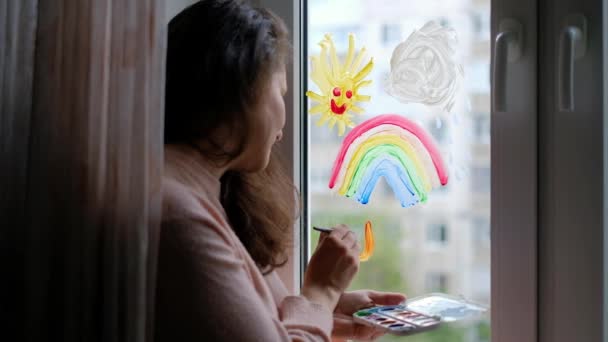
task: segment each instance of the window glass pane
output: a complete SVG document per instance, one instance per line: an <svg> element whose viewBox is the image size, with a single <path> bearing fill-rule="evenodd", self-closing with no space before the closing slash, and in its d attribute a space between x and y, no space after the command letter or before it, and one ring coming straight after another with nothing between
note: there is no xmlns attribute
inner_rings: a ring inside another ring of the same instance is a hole
<svg viewBox="0 0 608 342"><path fill-rule="evenodd" d="M316 126L319 116L307 116L309 131L308 162L308 195L310 225L329 227L341 223L348 224L362 240L365 221L372 220L376 249L370 260L363 263L350 289L371 289L403 292L412 297L434 292L441 292L456 295L490 306L490 76L490 0L427 0L423 1L401 0L308 0L307 45L309 75L312 68L311 57L319 55L324 34L331 34L339 61L347 59L349 33L355 34L355 50L366 47L367 53L362 66L373 56L374 67L367 79L374 81L371 85L360 90L360 94L372 96L370 101L357 103L365 113L352 116L355 125L382 114L398 114L421 126L435 140L449 172L448 185L430 191L426 202L404 209L386 180L381 176L367 204L361 204L352 197L348 198L329 188L333 164L349 127L343 136L338 136L337 126L330 130L326 125ZM403 103L386 92L385 83L391 72L391 56L396 46L431 20L455 31L457 38L454 59L463 66L464 75L451 110L421 103ZM490 320L486 319L480 323L446 325L438 330L406 337L408 341L425 342L438 341L490 341ZM303 89L322 92L310 76ZM315 246L319 233L309 230L312 251ZM309 110L320 103L309 98L307 105ZM386 335L382 341L404 340Z"/></svg>

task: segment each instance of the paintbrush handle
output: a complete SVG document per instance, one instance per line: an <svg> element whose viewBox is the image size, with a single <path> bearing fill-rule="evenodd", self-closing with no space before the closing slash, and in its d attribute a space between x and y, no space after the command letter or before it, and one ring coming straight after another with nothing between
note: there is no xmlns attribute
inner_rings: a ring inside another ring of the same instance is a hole
<svg viewBox="0 0 608 342"><path fill-rule="evenodd" d="M313 229L318 231L321 232L329 233L333 231L333 229L331 228L317 227L313 226Z"/></svg>

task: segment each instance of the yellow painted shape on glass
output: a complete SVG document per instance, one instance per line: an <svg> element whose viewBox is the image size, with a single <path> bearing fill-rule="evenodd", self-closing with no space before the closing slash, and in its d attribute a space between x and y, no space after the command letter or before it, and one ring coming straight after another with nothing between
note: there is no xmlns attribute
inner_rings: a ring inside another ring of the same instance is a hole
<svg viewBox="0 0 608 342"><path fill-rule="evenodd" d="M357 169L362 159L367 151L374 147L382 145L392 145L396 146L406 153L406 154L414 164L415 172L422 181L425 191L430 191L432 187L428 174L426 173L423 165L410 143L399 136L393 135L380 135L371 137L361 144L357 146L352 158L348 162L345 175L339 190L340 195L345 195Z"/></svg>
<svg viewBox="0 0 608 342"><path fill-rule="evenodd" d="M373 58L364 66L360 68L366 52L365 48L361 48L355 56L355 39L353 34L349 34L349 47L344 63L341 63L337 55L334 43L330 35L326 34L323 40L319 43L321 50L319 55L311 57L312 66L310 77L320 90L320 94L312 91L307 91L306 95L317 104L311 107L309 111L311 115L321 115L316 125L320 126L327 124L330 129L337 124L339 137L343 135L347 127L353 128L356 124L352 121L353 113L362 114L364 110L356 103L370 101L371 96L359 94L361 88L370 85L372 81L365 79L370 73L373 68Z"/></svg>

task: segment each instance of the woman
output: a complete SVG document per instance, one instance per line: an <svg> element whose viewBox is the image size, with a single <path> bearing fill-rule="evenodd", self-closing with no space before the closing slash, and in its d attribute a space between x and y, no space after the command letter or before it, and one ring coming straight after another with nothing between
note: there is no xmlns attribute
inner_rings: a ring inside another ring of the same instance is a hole
<svg viewBox="0 0 608 342"><path fill-rule="evenodd" d="M375 304L395 304L405 299L402 295L369 291L344 292L358 269L359 245L355 236L346 226L336 227L332 233L322 235L317 248L308 265L300 295L289 295L274 269L286 262L292 227L297 214L294 188L280 168L272 149L281 138L285 121L286 63L289 56L288 34L283 22L268 11L237 1L203 0L186 9L172 20L169 26L167 65L165 125L165 173L163 183L163 217L159 256L156 320L157 341L209 340L214 341L313 341L334 338L374 339L379 334L373 330L352 322L351 315L357 309Z"/></svg>

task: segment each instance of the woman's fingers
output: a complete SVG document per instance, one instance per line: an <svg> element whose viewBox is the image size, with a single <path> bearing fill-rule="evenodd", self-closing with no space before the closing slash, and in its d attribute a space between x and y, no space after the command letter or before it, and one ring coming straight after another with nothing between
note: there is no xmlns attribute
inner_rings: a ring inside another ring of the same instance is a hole
<svg viewBox="0 0 608 342"><path fill-rule="evenodd" d="M325 232L320 232L320 233L317 245L320 245L323 240L329 236L329 233Z"/></svg>
<svg viewBox="0 0 608 342"><path fill-rule="evenodd" d="M328 237L331 236L339 240L343 239L344 236L350 231L347 226L343 225L338 225L331 230L331 232L320 232L318 243L319 244Z"/></svg>
<svg viewBox="0 0 608 342"><path fill-rule="evenodd" d="M354 252L358 255L361 250L360 244L359 244L358 240L355 239L355 241L352 247L355 251Z"/></svg>
<svg viewBox="0 0 608 342"><path fill-rule="evenodd" d="M346 248L350 250L354 248L357 242L357 239L355 235L352 231L350 231L342 238L342 242Z"/></svg>
<svg viewBox="0 0 608 342"><path fill-rule="evenodd" d="M322 301L327 307L333 311L340 296L349 285L357 272L359 267L359 248L356 237L346 226L342 225L334 228L331 232L320 234L319 243L309 262L302 288L302 293L311 300Z"/></svg>
<svg viewBox="0 0 608 342"><path fill-rule="evenodd" d="M382 292L374 291L370 290L368 294L369 298L377 305L396 305L401 303L406 300L406 296L400 293L388 292Z"/></svg>
<svg viewBox="0 0 608 342"><path fill-rule="evenodd" d="M331 235L338 239L342 240L350 231L347 226L343 225L339 225L335 227L334 227L331 233L329 234Z"/></svg>
<svg viewBox="0 0 608 342"><path fill-rule="evenodd" d="M351 230L350 230L348 226L344 225L340 225L335 228L336 229L337 229L341 232L342 236L342 240L344 240L348 243L358 240L356 234ZM351 248L355 246L354 243L350 245Z"/></svg>
<svg viewBox="0 0 608 342"><path fill-rule="evenodd" d="M385 335L385 332L381 331L377 331L373 333L370 339L373 341Z"/></svg>
<svg viewBox="0 0 608 342"><path fill-rule="evenodd" d="M335 226L332 232L326 237L332 239L332 243L345 249L346 253L353 249L357 249L357 254L360 249L358 243L357 238L354 232L350 230L347 226L343 225Z"/></svg>
<svg viewBox="0 0 608 342"><path fill-rule="evenodd" d="M350 230L348 230L344 236L343 235L342 240L346 239L350 237L353 237L354 236L354 232L353 232Z"/></svg>
<svg viewBox="0 0 608 342"><path fill-rule="evenodd" d="M353 329L353 333L351 338L362 341L372 341L384 335L384 333L373 327L368 326L356 323L354 323Z"/></svg>
<svg viewBox="0 0 608 342"><path fill-rule="evenodd" d="M354 232L348 228L348 226L341 224L342 225L335 226L330 233L322 232L320 233L318 243L319 244L327 238L330 237L336 242L342 241L347 248L360 250L360 246L357 238Z"/></svg>

